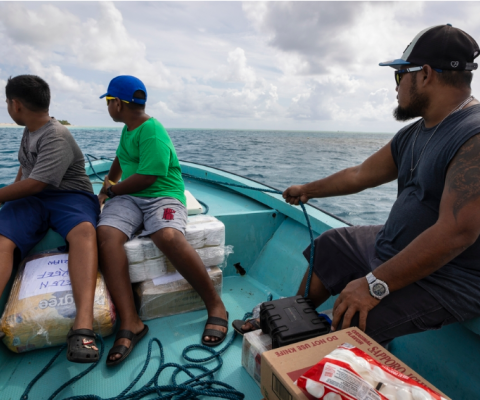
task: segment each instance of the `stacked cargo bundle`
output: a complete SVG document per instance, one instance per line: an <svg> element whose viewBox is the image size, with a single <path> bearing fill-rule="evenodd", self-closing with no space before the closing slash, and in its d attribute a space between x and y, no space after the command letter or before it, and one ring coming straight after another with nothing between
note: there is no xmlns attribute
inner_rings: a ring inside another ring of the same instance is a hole
<svg viewBox="0 0 480 400"><path fill-rule="evenodd" d="M125 244L125 248L129 264L129 272L132 283L135 283L134 290L139 314L142 321L204 308L203 301L186 280L177 272L172 264L162 253L149 238L135 238ZM203 215L189 216L186 231L186 239L198 253L208 272L217 292L221 295L222 287L222 272L220 268L224 265L226 258L232 251L232 246L225 246L225 227L223 223L214 217Z"/></svg>
<svg viewBox="0 0 480 400"><path fill-rule="evenodd" d="M41 254L27 257L20 264L0 325L0 330L6 334L3 340L6 346L12 351L20 353L36 349L60 345L66 342L67 333L74 322L76 311L68 268L68 253L56 253ZM112 334L115 326L116 318L115 309L102 276L98 272L95 293L93 330L104 337Z"/></svg>

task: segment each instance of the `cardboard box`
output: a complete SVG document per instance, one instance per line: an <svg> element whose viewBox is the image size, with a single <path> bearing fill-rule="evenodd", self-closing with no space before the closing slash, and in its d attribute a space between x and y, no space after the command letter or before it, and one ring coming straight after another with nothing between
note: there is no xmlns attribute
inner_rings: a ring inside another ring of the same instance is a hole
<svg viewBox="0 0 480 400"><path fill-rule="evenodd" d="M243 336L242 353L242 365L253 379L260 387L261 381L261 356L264 352L272 349L272 340L270 335L263 333L261 329L258 329L247 333Z"/></svg>
<svg viewBox="0 0 480 400"><path fill-rule="evenodd" d="M390 367L425 385L447 399L449 398L405 364L368 336L358 328L350 328L304 341L291 345L267 351L262 354L261 369L261 391L266 400L316 400L313 396L305 395L294 383L301 375L317 363L325 356L344 343L349 343L362 350L380 363Z"/></svg>

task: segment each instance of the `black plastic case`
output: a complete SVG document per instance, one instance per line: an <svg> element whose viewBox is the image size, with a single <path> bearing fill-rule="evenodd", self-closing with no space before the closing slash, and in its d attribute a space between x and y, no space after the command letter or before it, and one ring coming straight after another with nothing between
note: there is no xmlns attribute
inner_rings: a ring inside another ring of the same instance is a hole
<svg viewBox="0 0 480 400"><path fill-rule="evenodd" d="M330 325L323 317L319 317L311 300L298 296L285 298L263 303L260 307L260 325L263 332L270 335L272 339L272 348L277 348L308 339L330 333Z"/></svg>

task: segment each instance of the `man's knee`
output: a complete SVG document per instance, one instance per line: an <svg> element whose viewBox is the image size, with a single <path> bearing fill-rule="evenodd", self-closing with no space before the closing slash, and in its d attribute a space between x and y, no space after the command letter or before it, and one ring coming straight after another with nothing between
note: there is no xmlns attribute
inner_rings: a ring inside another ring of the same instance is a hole
<svg viewBox="0 0 480 400"><path fill-rule="evenodd" d="M100 251L103 248L110 246L123 246L128 239L128 237L122 232L116 228L104 225L97 227L97 240Z"/></svg>
<svg viewBox="0 0 480 400"><path fill-rule="evenodd" d="M336 229L329 229L321 234L321 235L317 237L316 241L316 245L321 248L329 248L327 247L322 247L325 246L331 245L332 241L333 243L334 238L337 234Z"/></svg>
<svg viewBox="0 0 480 400"><path fill-rule="evenodd" d="M181 232L174 228L163 228L151 235L153 239L154 238L161 241L161 243L166 245L181 241L184 239L184 235Z"/></svg>
<svg viewBox="0 0 480 400"><path fill-rule="evenodd" d="M93 225L89 222L83 222L71 229L67 236L67 240L69 241L96 242L96 231Z"/></svg>

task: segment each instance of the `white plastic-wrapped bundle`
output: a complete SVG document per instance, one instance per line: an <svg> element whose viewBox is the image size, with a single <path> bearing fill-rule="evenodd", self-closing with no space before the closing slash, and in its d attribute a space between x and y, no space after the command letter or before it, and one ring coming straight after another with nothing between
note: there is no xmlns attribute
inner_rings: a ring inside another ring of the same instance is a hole
<svg viewBox="0 0 480 400"><path fill-rule="evenodd" d="M260 329L246 333L243 338L242 353L242 365L259 386L261 382L261 357L262 353L272 349L272 341L269 334L264 334L261 329Z"/></svg>
<svg viewBox="0 0 480 400"><path fill-rule="evenodd" d="M148 320L161 317L183 313L204 308L206 307L199 295L187 281L177 272L172 272L165 275L140 283L134 285L134 293L139 315L142 320ZM222 271L217 267L207 269L209 275L218 294L221 295L223 278L222 277Z"/></svg>
<svg viewBox="0 0 480 400"><path fill-rule="evenodd" d="M222 267L225 261L229 254L233 253L233 246L220 246L216 247L207 247L195 249L202 261L205 267L209 267L218 266ZM173 272L177 270L175 268L168 258L165 258L165 261L167 272Z"/></svg>
<svg viewBox="0 0 480 400"><path fill-rule="evenodd" d="M140 282L160 276L167 272L167 268L165 262L165 257L155 245L151 239L147 238L134 238L133 240L129 241L124 245L129 265L129 272L131 283Z"/></svg>
<svg viewBox="0 0 480 400"><path fill-rule="evenodd" d="M129 273L131 282L134 283L141 282L166 274L167 272L166 258L164 256L153 259L145 260L141 262L137 263L129 264Z"/></svg>
<svg viewBox="0 0 480 400"><path fill-rule="evenodd" d="M232 252L231 246L225 247L225 227L223 223L214 217L205 215L196 215L188 217L188 221L186 229L186 239L198 253L204 264L207 267L217 266L223 264L225 257ZM174 272L175 269L171 263L162 253L150 238L135 238L124 244L128 261L130 278L132 283L141 282L161 276L169 272Z"/></svg>
<svg viewBox="0 0 480 400"><path fill-rule="evenodd" d="M223 223L214 217L205 215L189 216L186 231L186 240L196 249L202 248L208 246L225 246L225 227Z"/></svg>

